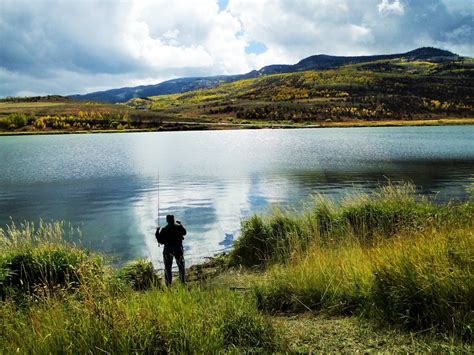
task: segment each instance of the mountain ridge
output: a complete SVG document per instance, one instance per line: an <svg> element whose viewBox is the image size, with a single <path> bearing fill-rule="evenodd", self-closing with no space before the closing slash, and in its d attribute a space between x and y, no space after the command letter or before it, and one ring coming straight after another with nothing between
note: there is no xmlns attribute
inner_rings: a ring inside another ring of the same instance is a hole
<svg viewBox="0 0 474 355"><path fill-rule="evenodd" d="M142 85L134 87L126 87L94 92L85 94L69 95L68 97L80 100L85 100L100 101L114 103L122 103L134 98L164 95L168 94L183 93L199 89L203 89L214 88L222 83L226 83L249 78L254 78L263 75L267 75L310 70L324 70L337 68L345 65L362 63L380 60L386 60L400 58L404 58L410 61L422 60L431 61L445 61L460 58L460 56L449 51L444 50L432 47L421 47L405 53L358 56L334 56L325 54L321 54L310 56L301 60L295 64L274 64L263 67L258 70L254 70L244 74L228 75L222 75L202 77L188 77L171 79L157 84L147 85Z"/></svg>

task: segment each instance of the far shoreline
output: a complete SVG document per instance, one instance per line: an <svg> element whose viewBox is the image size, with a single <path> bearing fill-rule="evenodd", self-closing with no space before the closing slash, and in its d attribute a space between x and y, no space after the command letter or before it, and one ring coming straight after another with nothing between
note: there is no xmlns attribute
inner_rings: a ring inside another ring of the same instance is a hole
<svg viewBox="0 0 474 355"><path fill-rule="evenodd" d="M258 123L238 123L216 122L196 122L190 121L176 122L170 121L165 123L169 123L180 124L176 127L133 128L119 130L115 129L97 130L50 130L38 131L34 130L28 131L0 131L0 137L5 136L23 136L46 135L88 134L128 133L163 132L208 131L231 130L268 129L306 129L329 128L354 128L377 127L395 127L418 126L445 126L474 125L474 118L444 118L440 119L397 120L365 121L327 122L321 122L313 124L298 124Z"/></svg>

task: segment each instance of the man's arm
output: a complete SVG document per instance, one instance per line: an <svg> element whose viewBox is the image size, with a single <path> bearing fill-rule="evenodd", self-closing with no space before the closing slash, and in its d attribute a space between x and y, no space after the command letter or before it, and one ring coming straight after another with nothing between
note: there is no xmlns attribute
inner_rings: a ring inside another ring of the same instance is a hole
<svg viewBox="0 0 474 355"><path fill-rule="evenodd" d="M187 232L185 228L182 225L180 221L176 221L176 222L180 228L182 235L183 236L185 236Z"/></svg>
<svg viewBox="0 0 474 355"><path fill-rule="evenodd" d="M161 244L165 244L163 243L164 239L164 228L162 228L158 227L155 233L155 237L156 237L158 243Z"/></svg>

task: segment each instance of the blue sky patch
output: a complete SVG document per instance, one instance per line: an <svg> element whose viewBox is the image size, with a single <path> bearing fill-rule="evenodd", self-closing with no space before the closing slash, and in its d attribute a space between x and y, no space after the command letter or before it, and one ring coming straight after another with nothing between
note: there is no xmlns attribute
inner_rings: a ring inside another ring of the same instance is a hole
<svg viewBox="0 0 474 355"><path fill-rule="evenodd" d="M262 43L257 41L251 40L245 49L245 52L248 54L261 54L267 51L267 47Z"/></svg>
<svg viewBox="0 0 474 355"><path fill-rule="evenodd" d="M226 9L228 4L229 0L218 0L219 10L222 11Z"/></svg>

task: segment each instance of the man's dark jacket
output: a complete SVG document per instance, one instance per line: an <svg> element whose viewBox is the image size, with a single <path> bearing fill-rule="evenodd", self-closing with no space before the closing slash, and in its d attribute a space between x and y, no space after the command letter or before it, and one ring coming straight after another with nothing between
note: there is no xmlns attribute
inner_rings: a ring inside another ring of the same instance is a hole
<svg viewBox="0 0 474 355"><path fill-rule="evenodd" d="M186 229L182 225L178 223L168 224L164 227L160 229L157 229L155 236L156 236L157 240L160 244L164 244L166 246L182 246L182 242L186 233Z"/></svg>

